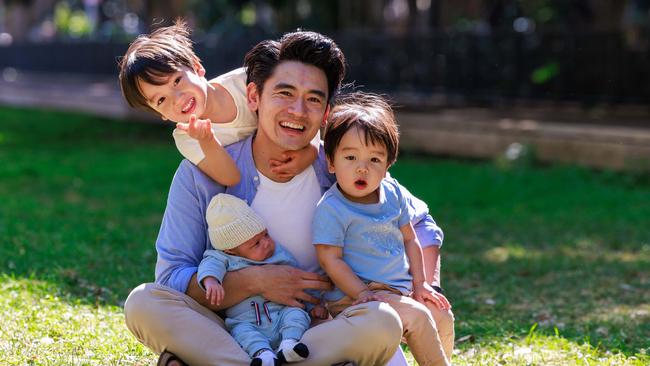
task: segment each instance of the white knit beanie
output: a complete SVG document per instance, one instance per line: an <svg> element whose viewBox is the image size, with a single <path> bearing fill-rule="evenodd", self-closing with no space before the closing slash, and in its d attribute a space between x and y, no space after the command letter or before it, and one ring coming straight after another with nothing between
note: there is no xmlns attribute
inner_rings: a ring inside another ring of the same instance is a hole
<svg viewBox="0 0 650 366"><path fill-rule="evenodd" d="M222 250L233 249L265 230L266 227L262 219L249 207L246 202L234 196L222 193L217 195L212 198L206 212L206 219L208 226L209 237L212 245L215 249Z"/></svg>

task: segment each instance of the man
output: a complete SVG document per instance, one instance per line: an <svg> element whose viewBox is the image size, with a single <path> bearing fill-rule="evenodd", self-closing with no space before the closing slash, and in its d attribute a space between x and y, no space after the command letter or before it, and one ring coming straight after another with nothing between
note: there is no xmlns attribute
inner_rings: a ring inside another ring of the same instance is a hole
<svg viewBox="0 0 650 366"><path fill-rule="evenodd" d="M312 32L296 32L285 35L278 41L264 41L253 48L246 56L248 83L247 92L249 107L259 115L257 135L225 148L235 161L242 176L240 183L231 187L223 187L213 182L187 161L182 161L171 185L167 206L157 242L156 283L142 285L132 291L124 307L127 325L136 338L157 353L170 352L191 365L247 365L251 360L224 329L223 321L213 312L235 304L252 295L257 294L277 303L302 307L304 301L316 303L317 299L305 293L306 289L325 290L332 286L327 279L317 274L318 265L311 239L311 222L316 205L322 193L334 183L334 177L328 173L323 151L313 165L291 178L284 178L271 171L271 161L283 160L285 151L301 149L309 144L326 120L331 100L338 90L345 71L345 60L342 52L331 39ZM218 307L210 306L196 280L196 270L209 243L205 218L206 207L212 196L222 191L242 198L266 221L270 236L287 248L299 262L300 269L284 266L258 266L227 274L223 283L226 296ZM364 365L384 365L396 351L403 331L398 316L386 303L370 302L352 306L332 320L316 326L306 332L302 340L310 350L310 356L298 365L329 365L348 360ZM423 243L441 240L441 233L426 211L426 206L414 199L416 230Z"/></svg>

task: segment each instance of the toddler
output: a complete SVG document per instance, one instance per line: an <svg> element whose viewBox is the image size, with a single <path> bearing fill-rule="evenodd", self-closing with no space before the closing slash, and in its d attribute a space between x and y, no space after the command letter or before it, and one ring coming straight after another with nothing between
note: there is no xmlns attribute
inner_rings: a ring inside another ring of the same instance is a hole
<svg viewBox="0 0 650 366"><path fill-rule="evenodd" d="M409 218L409 205L404 196L403 189L396 180L386 176L387 170L396 160L398 148L398 130L391 107L381 97L369 94L356 93L346 98L332 110L324 135L326 155L330 172L336 175L337 183L326 192L318 204L314 220L313 242L316 247L319 263L338 288L325 295L328 309L334 316L348 306L374 300L387 302L398 312L404 327L404 336L419 365L449 365L453 343L453 333L441 340L433 313L449 312L450 304L444 296L436 291L426 282L422 251Z"/></svg>
<svg viewBox="0 0 650 366"><path fill-rule="evenodd" d="M194 51L186 24L180 19L171 26L158 28L148 35L141 35L132 42L119 64L119 80L123 96L131 107L140 108L176 123L173 135L177 147L181 154L219 184L230 186L239 183L240 175L236 165L223 146L239 141L252 134L257 129L257 116L248 108L247 95L247 78L245 68L239 68L208 81L205 77L206 72ZM311 145L297 152L289 151L284 154L283 160L269 160L273 172L290 179L313 163L316 158L319 135Z"/></svg>
<svg viewBox="0 0 650 366"><path fill-rule="evenodd" d="M224 297L224 290L221 283L227 271L235 271L251 265L278 264L297 266L297 262L289 252L275 243L269 236L263 220L242 200L234 196L226 194L217 194L211 201L206 212L210 242L213 248L206 251L198 269L197 279L200 285L206 292L206 298L214 305L220 304ZM302 308L285 306L268 301L260 296L253 296L225 310L226 319L225 323L232 336L252 358L251 366L275 366L287 362L296 362L305 359L309 353L308 347L299 341L310 324L310 315ZM310 312L315 318L323 318L327 315L324 307L313 307ZM277 355L272 351L278 347Z"/></svg>

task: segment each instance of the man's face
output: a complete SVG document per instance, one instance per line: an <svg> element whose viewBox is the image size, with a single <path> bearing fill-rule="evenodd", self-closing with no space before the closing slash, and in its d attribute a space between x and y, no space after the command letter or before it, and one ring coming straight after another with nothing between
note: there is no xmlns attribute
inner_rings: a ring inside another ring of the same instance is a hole
<svg viewBox="0 0 650 366"><path fill-rule="evenodd" d="M265 230L233 249L228 250L225 252L241 257L257 261L263 261L272 256L275 250L275 243L270 237L267 230Z"/></svg>
<svg viewBox="0 0 650 366"><path fill-rule="evenodd" d="M329 109L328 104L328 87L326 75L322 70L314 66L295 61L284 61L277 65L272 75L264 84L261 96L256 86L252 82L248 87L249 108L258 111L258 136L262 135L284 150L298 150L308 145L314 137L326 118L326 113Z"/></svg>
<svg viewBox="0 0 650 366"><path fill-rule="evenodd" d="M166 76L161 77L162 85L154 85L140 80L139 85L142 95L148 102L149 106L161 114L164 120L170 120L174 122L188 122L191 114L195 114L201 118L206 111L207 95L207 84L204 79L205 71L199 63L192 69L184 66L175 72Z"/></svg>

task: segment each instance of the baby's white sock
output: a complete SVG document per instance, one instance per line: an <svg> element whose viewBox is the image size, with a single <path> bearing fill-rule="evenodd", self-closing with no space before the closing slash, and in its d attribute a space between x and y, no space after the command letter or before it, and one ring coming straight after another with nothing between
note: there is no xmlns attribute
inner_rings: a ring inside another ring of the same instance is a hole
<svg viewBox="0 0 650 366"><path fill-rule="evenodd" d="M278 357L282 363L288 363L301 361L308 357L309 353L308 347L305 344L301 343L294 339L285 339L280 344L278 353Z"/></svg>
<svg viewBox="0 0 650 366"><path fill-rule="evenodd" d="M281 365L275 354L270 350L265 350L253 358L250 365L253 366L276 366Z"/></svg>

